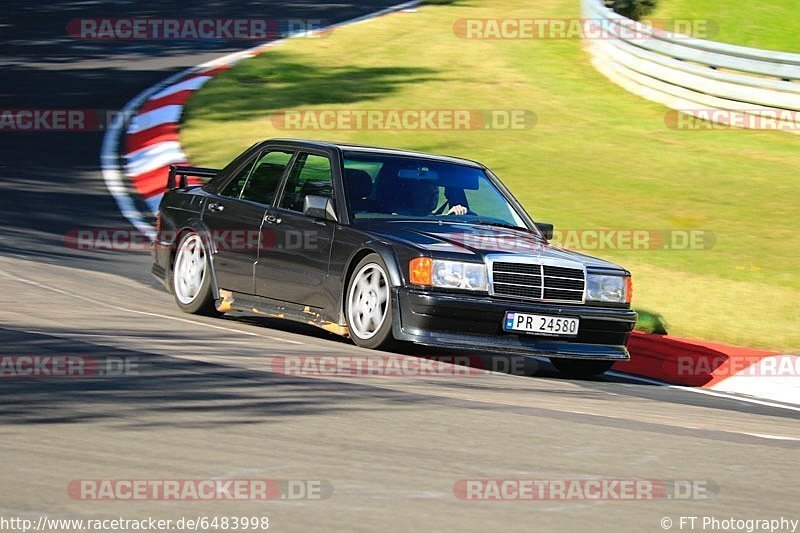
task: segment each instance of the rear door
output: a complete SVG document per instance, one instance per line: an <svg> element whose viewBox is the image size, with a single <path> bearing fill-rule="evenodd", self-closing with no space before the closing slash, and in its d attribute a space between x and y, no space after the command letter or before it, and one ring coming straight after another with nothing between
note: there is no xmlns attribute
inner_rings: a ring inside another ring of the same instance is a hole
<svg viewBox="0 0 800 533"><path fill-rule="evenodd" d="M203 220L211 232L212 247L216 252L213 257L215 271L220 288L248 294L254 294L254 268L262 235L261 231L267 207L272 204L285 170L294 155L292 151L268 149L259 152L236 169L230 181L222 187L215 197L209 198L204 209Z"/></svg>
<svg viewBox="0 0 800 533"><path fill-rule="evenodd" d="M334 193L333 161L329 154L321 151L299 151L284 185L277 207L268 208L256 271L256 294L278 300L318 308L324 308L330 305L331 295L324 292L324 286L328 273L331 246L336 223L304 216L302 212L305 195L325 196L336 199Z"/></svg>

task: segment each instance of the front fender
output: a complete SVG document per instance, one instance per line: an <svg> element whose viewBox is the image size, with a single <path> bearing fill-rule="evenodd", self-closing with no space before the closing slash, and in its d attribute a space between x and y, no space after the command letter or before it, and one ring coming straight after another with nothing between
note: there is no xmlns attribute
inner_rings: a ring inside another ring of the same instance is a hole
<svg viewBox="0 0 800 533"><path fill-rule="evenodd" d="M339 292L338 313L338 322L342 325L346 324L344 312L344 305L349 279L356 265L363 257L369 253L377 253L383 260L387 267L387 274L389 277L389 283L391 287L400 287L404 285L404 277L400 262L394 249L391 245L376 239L369 239L353 247L353 251L346 260L342 274L341 280L342 280Z"/></svg>
<svg viewBox="0 0 800 533"><path fill-rule="evenodd" d="M403 271L394 249L391 245L377 240L372 240L364 243L349 256L346 266L345 272L349 273L355 267L355 263L363 257L366 251L370 250L380 255L387 267L390 285L393 287L403 286L404 282Z"/></svg>

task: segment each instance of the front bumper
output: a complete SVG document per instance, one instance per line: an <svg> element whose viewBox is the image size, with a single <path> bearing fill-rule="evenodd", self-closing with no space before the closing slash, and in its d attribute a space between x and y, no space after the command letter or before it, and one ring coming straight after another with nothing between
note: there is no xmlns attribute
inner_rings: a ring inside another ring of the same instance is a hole
<svg viewBox="0 0 800 533"><path fill-rule="evenodd" d="M470 351L483 350L514 354L601 360L628 360L630 357L625 345L636 320L636 314L632 309L543 303L501 299L465 294L440 293L403 287L394 288L393 335L397 339L425 345ZM504 332L502 325L506 311L561 316L579 317L581 321L577 337L554 337Z"/></svg>

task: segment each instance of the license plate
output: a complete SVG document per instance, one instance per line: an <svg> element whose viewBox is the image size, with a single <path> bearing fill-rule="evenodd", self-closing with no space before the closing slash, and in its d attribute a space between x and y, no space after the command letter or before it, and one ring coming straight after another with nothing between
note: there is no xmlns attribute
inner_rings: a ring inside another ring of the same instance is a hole
<svg viewBox="0 0 800 533"><path fill-rule="evenodd" d="M504 331L515 331L547 335L562 336L578 336L580 318L566 317L558 317L523 313L508 311L505 316L503 327Z"/></svg>

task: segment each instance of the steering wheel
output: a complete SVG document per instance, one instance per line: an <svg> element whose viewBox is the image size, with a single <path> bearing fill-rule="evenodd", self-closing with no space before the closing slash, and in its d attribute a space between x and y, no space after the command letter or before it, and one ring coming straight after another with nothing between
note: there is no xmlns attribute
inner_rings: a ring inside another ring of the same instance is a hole
<svg viewBox="0 0 800 533"><path fill-rule="evenodd" d="M454 215L456 213L444 213L445 208L449 206L450 202L449 200L445 200L445 202L435 210L434 209L433 214L438 216L443 214L446 216ZM476 216L478 215L469 208L468 207L465 215L471 215ZM463 214L459 216L464 216Z"/></svg>
<svg viewBox="0 0 800 533"><path fill-rule="evenodd" d="M469 215L477 216L477 214L473 211L471 209L467 208L467 212L462 215L458 215L458 216L462 216ZM447 213L446 216L451 216L456 215L456 213Z"/></svg>

